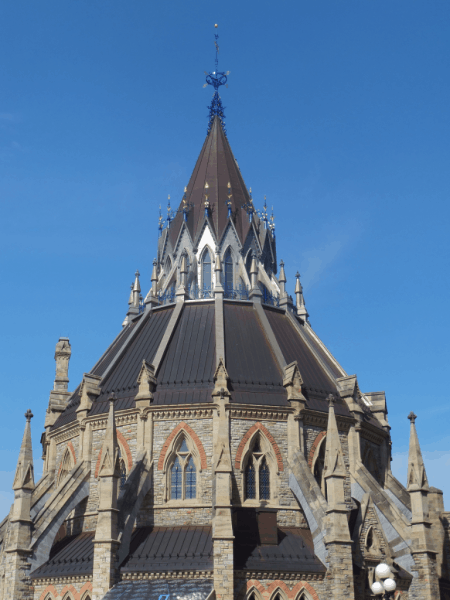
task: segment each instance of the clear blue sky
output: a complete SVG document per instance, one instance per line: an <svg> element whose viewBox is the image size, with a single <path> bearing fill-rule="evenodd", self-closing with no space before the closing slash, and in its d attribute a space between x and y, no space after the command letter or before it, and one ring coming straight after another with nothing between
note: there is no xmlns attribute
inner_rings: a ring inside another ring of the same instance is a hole
<svg viewBox="0 0 450 600"><path fill-rule="evenodd" d="M293 291L295 270L301 270L310 322L349 374L357 373L362 391L386 390L393 440L394 470L404 481L409 428L407 414L414 409L431 485L444 488L450 509L449 311L450 3L443 1L371 0L256 2L80 0L3 0L0 6L0 258L2 331L0 341L2 470L0 474L0 517L7 512L12 499L11 486L28 407L36 414L32 424L36 471L41 472L40 438L54 373L53 349L60 335L70 336L73 351L70 367L70 389L74 388L121 328L134 271L139 267L145 292L150 284L151 263L156 253L158 207L171 194L175 205L182 196L205 136L211 88L203 89L204 71L214 69L213 24L219 23L221 68L231 71L228 89L223 92L229 141L257 205L261 206L265 194L275 209L279 257L285 260L289 291Z"/></svg>

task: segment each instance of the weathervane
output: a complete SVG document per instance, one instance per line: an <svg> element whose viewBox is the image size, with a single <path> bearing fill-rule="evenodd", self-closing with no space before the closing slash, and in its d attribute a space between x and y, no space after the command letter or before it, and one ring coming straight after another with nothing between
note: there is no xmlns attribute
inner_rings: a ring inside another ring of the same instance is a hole
<svg viewBox="0 0 450 600"><path fill-rule="evenodd" d="M209 120L207 134L210 132L215 116L219 117L224 133L226 134L224 119L225 119L224 108L218 91L221 85L227 85L227 77L230 72L218 72L218 59L219 49L218 40L219 36L216 32L214 42L216 51L215 60L215 71L208 73L205 70L206 82L203 87L210 85L214 86L214 94L210 106L208 107L209 111ZM214 28L218 28L217 23Z"/></svg>

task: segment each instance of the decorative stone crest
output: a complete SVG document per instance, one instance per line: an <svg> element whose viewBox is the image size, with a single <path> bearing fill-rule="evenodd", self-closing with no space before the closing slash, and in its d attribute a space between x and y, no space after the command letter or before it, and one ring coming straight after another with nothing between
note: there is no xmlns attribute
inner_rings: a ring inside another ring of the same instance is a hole
<svg viewBox="0 0 450 600"><path fill-rule="evenodd" d="M154 397L153 392L155 391L157 383L154 366L145 360L144 359L137 380L139 387L138 393L135 398L136 406L141 408L149 405L153 401Z"/></svg>

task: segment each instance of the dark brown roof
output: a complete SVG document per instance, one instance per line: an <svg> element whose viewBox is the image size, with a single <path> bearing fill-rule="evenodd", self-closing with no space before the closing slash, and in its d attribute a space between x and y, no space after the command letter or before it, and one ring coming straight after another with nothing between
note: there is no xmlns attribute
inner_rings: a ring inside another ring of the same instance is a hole
<svg viewBox="0 0 450 600"><path fill-rule="evenodd" d="M182 526L178 527L150 527L138 528L133 534L130 547L130 552L121 567L121 572L133 572L203 570L209 570L213 568L212 528L208 526Z"/></svg>
<svg viewBox="0 0 450 600"><path fill-rule="evenodd" d="M210 132L205 141L187 187L187 202L193 205L189 212L187 226L194 242L200 234L204 220L204 211L205 193L208 193L211 210L210 222L217 239L220 240L228 224L228 209L226 204L228 193L228 181L231 185L233 220L242 245L250 229L250 223L246 211L241 208L250 198L240 171L218 118L216 117ZM183 222L183 215L179 212L170 226L169 237L174 248ZM205 190L206 182L210 188Z"/></svg>
<svg viewBox="0 0 450 600"><path fill-rule="evenodd" d="M86 532L75 536L69 536L58 542L52 547L49 560L43 565L31 573L31 578L57 577L81 575L87 575L92 574L93 568L93 560L94 546L93 541L95 532Z"/></svg>
<svg viewBox="0 0 450 600"><path fill-rule="evenodd" d="M326 571L325 567L315 554L311 533L309 530L297 527L280 527L278 531L278 545L257 545L247 531L235 531L235 541L234 548L235 568L240 570L275 571L322 573Z"/></svg>
<svg viewBox="0 0 450 600"><path fill-rule="evenodd" d="M286 392L282 385L282 374L263 331L255 310L251 304L244 304L224 301L225 344L226 366L230 379L232 394L232 399L236 402L243 403L287 406Z"/></svg>
<svg viewBox="0 0 450 600"><path fill-rule="evenodd" d="M153 404L158 405L173 405L211 402L216 359L215 300L185 302L156 374L157 384ZM225 363L230 379L231 401L241 404L288 406L287 395L282 383L283 374L253 304L247 301L223 300ZM89 415L103 414L108 411L108 398L112 391L117 396L116 410L135 408L134 398L138 389L137 379L143 360L152 363L163 338L174 310L174 303L144 313L123 329L95 366L92 372L103 377L100 394L93 404ZM306 329L301 334L282 310L264 305L264 310L286 363L297 360L304 382L304 391L310 409L328 413L326 398L329 393L337 393L334 373L340 375L338 368ZM78 388L71 398L66 409L53 425L54 430L75 420L80 398ZM336 405L336 414L351 416L346 405L339 400ZM367 420L376 423L367 409Z"/></svg>

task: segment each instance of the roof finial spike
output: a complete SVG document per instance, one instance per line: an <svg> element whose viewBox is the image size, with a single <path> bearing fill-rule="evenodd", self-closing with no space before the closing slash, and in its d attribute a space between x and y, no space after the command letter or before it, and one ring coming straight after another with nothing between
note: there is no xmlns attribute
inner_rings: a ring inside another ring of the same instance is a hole
<svg viewBox="0 0 450 600"><path fill-rule="evenodd" d="M216 115L219 119L225 134L226 134L224 119L225 118L223 105L218 91L220 86L227 84L227 76L229 75L229 71L225 73L218 71L218 58L219 48L218 41L219 35L215 32L215 39L214 43L216 52L215 57L215 70L211 73L206 73L206 83L204 86L212 85L214 89L213 97L210 106L208 107L209 111L209 122L207 132L209 135ZM215 23L215 30L219 26Z"/></svg>

